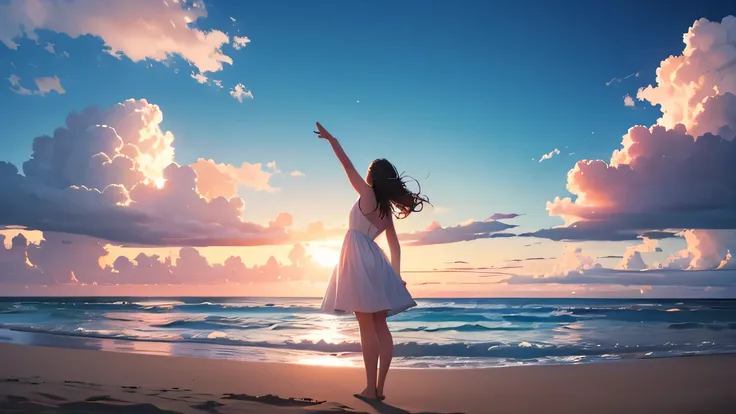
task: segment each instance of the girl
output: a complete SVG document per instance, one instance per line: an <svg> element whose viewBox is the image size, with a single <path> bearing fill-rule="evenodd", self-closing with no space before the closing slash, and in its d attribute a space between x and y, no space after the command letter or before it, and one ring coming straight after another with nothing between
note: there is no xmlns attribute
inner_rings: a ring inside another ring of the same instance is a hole
<svg viewBox="0 0 736 414"><path fill-rule="evenodd" d="M386 318L408 309L416 305L400 276L400 246L392 217L405 218L412 212L421 211L424 202L429 202L427 198L409 191L393 165L385 159L376 159L370 164L365 180L359 174L335 137L317 123L317 137L327 140L344 169L351 184L359 196L349 215L349 228L343 242L339 262L333 271L322 305L322 310L329 313L354 312L359 323L361 346L366 373L367 386L361 393L353 395L360 399L384 400L383 391L393 352L392 336L387 325ZM374 239L385 231L391 255L390 263ZM380 359L380 373L377 367Z"/></svg>

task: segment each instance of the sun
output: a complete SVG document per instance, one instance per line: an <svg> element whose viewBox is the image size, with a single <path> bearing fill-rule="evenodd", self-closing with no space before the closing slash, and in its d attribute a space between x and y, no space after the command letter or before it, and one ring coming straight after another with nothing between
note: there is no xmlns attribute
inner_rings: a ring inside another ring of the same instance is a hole
<svg viewBox="0 0 736 414"><path fill-rule="evenodd" d="M338 262L340 253L338 249L332 248L324 245L312 244L308 247L307 253L311 258L314 262L323 267L331 268L335 266Z"/></svg>

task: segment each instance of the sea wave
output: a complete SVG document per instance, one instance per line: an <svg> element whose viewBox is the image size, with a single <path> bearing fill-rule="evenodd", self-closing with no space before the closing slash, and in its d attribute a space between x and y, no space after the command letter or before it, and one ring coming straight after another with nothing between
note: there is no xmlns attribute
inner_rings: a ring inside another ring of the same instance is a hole
<svg viewBox="0 0 736 414"><path fill-rule="evenodd" d="M736 330L736 323L721 324L713 323L683 322L685 323L676 323L669 325L669 329L681 330L696 329L707 329L716 331L727 330Z"/></svg>
<svg viewBox="0 0 736 414"><path fill-rule="evenodd" d="M447 331L464 332L502 331L527 331L535 329L531 327L505 326L489 326L478 324L462 324L464 325L441 327L436 327L432 328L427 326L421 326L413 328L405 328L397 330L397 332L443 332Z"/></svg>
<svg viewBox="0 0 736 414"><path fill-rule="evenodd" d="M736 352L736 346L724 347L717 347L713 344L701 344L695 347L673 348L672 344L643 346L615 346L603 348L598 346L591 347L523 342L464 342L440 344L435 343L401 342L395 344L394 357L433 357L478 358L499 358L525 360L547 358L588 357L619 356L628 355L650 356L656 353L661 354L676 355L698 353L729 353ZM41 328L6 326L0 325L0 328L18 331L90 338L173 343L194 343L246 347L255 347L299 351L314 351L331 354L359 353L361 349L359 342L346 342L332 343L324 341L287 341L276 343L265 341L251 341L232 338L221 332L198 335L155 338L139 336L131 332L78 329L73 331L51 330Z"/></svg>

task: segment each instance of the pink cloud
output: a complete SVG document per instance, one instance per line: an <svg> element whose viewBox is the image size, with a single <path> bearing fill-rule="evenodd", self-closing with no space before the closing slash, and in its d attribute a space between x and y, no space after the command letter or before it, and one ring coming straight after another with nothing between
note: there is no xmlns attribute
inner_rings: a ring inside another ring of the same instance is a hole
<svg viewBox="0 0 736 414"><path fill-rule="evenodd" d="M223 197L229 199L238 195L238 186L242 185L258 191L272 191L275 189L269 183L272 173L264 171L262 164L258 163L254 164L244 162L238 167L228 164L217 163L212 160L206 160L201 158L189 166L197 173L197 188L200 194L209 200L219 197Z"/></svg>
<svg viewBox="0 0 736 414"><path fill-rule="evenodd" d="M47 30L68 35L73 38L90 35L102 38L107 52L116 57L126 56L135 62L149 59L161 62L173 55L178 55L194 66L202 73L220 71L225 64L232 64L232 59L222 51L222 46L230 42L228 35L219 30L203 31L194 27L193 22L207 15L204 3L197 0L165 1L134 0L103 2L91 0L38 1L12 0L0 6L0 41L13 50L18 48L16 40L27 37L33 40L38 39L37 30Z"/></svg>
<svg viewBox="0 0 736 414"><path fill-rule="evenodd" d="M677 124L682 124L697 137L707 132L718 133L716 128L720 128L723 124L700 125L696 119L705 111L703 104L709 98L729 93L736 94L736 55L733 50L736 45L736 16L726 16L719 22L712 22L704 18L697 20L683 37L685 46L681 55L667 57L657 70L656 85L640 89L637 95L638 100L648 101L653 105L660 105L663 114L657 123L669 129L675 128Z"/></svg>
<svg viewBox="0 0 736 414"><path fill-rule="evenodd" d="M657 247L651 242L629 248L620 266L624 270L667 271L668 283L680 278L671 272L684 270L699 271L728 269L736 266L730 254L736 246L736 185L733 179L736 172L736 52L736 17L728 16L719 23L701 19L695 22L684 37L685 47L681 55L668 57L657 70L657 85L640 89L637 98L661 107L662 116L653 127L634 126L622 139L622 147L612 153L610 160L580 160L568 174L567 187L574 197L557 198L546 205L550 215L564 217L567 226L535 232L527 235L557 239L567 238L612 240L644 234L651 239L672 235L680 230L687 244L686 249L674 253L663 264L647 266L640 254ZM720 272L718 278L729 272Z"/></svg>
<svg viewBox="0 0 736 414"><path fill-rule="evenodd" d="M284 265L271 256L264 265L246 267L239 256L231 256L221 264L212 264L194 247L184 247L179 250L176 262L169 257L140 254L133 260L122 256L115 259L112 266L101 267L100 261L110 254L104 242L90 237L52 233L45 233L45 239L38 245L29 244L23 235L14 236L10 250L0 247L0 265L4 271L0 275L0 284L48 285L222 285L230 283L246 284L297 281L323 281L329 273L327 269L316 265L302 244L295 244L288 255L290 263Z"/></svg>
<svg viewBox="0 0 736 414"><path fill-rule="evenodd" d="M65 128L58 128L52 137L42 136L34 139L32 158L23 164L24 175L20 175L12 164L0 162L0 225L22 225L32 229L82 234L127 243L181 245L226 244L244 245L285 243L288 239L283 229L272 229L242 221L244 201L230 192L230 198L223 197L226 190L215 186L213 177L206 174L200 184L194 167L177 165L174 161L173 134L161 130L159 126L163 118L160 108L143 100L128 100L104 111L94 107L69 115ZM261 172L259 164L243 164L240 168L211 162L212 166L230 175L238 183L246 183L259 188L267 187L268 173ZM198 192L198 184L208 192L209 199Z"/></svg>
<svg viewBox="0 0 736 414"><path fill-rule="evenodd" d="M685 37L685 48L681 56L672 56L665 60L657 71L657 85L639 90L638 99L661 105L662 116L654 127L635 126L623 137L622 148L613 152L610 161L596 160L580 160L568 174L567 187L574 197L556 198L546 206L550 214L564 218L568 226L534 233L530 235L560 239L562 234L574 238L614 239L625 236L631 237L652 230L668 230L658 235L663 236L674 234L669 229L733 229L736 224L736 188L731 178L736 172L736 94L736 54L732 53L736 45L736 18L729 16L720 23L702 19L696 22Z"/></svg>

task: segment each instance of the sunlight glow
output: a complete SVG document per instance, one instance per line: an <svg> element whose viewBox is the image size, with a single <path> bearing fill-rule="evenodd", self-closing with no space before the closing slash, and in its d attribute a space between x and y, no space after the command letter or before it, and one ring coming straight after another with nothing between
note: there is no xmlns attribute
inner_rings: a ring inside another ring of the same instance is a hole
<svg viewBox="0 0 736 414"><path fill-rule="evenodd" d="M302 358L296 361L297 364L308 365L331 366L336 367L350 367L358 365L355 358L351 359L342 358L334 356L317 356L313 356Z"/></svg>
<svg viewBox="0 0 736 414"><path fill-rule="evenodd" d="M338 249L329 247L324 245L311 244L307 249L307 253L311 258L314 262L321 266L329 268L333 267L337 264L339 260L340 252Z"/></svg>

